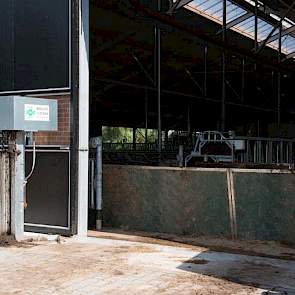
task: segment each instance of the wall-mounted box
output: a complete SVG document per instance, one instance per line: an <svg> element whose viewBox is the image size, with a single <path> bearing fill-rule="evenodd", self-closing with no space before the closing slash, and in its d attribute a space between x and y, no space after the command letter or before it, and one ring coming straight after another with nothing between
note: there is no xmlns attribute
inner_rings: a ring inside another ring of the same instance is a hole
<svg viewBox="0 0 295 295"><path fill-rule="evenodd" d="M0 98L0 130L19 131L57 131L58 127L58 111L57 100L51 99L44 99L28 97L16 96L4 96Z"/></svg>

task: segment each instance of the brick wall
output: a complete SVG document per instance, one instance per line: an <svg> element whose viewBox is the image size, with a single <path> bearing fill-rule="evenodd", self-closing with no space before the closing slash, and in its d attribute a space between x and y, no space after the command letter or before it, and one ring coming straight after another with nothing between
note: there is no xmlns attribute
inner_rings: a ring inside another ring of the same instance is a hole
<svg viewBox="0 0 295 295"><path fill-rule="evenodd" d="M70 96L52 96L48 99L58 99L58 131L54 132L41 132L35 133L34 138L36 142L36 145L63 145L70 146Z"/></svg>

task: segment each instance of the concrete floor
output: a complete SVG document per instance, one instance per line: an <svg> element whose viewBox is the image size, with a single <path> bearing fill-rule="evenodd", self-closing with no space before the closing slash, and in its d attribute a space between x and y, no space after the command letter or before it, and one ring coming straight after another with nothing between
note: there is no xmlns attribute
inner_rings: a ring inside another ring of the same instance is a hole
<svg viewBox="0 0 295 295"><path fill-rule="evenodd" d="M295 294L295 261L267 258L210 251L210 249L177 245L173 246L110 239L94 238L87 238L83 239L66 239L60 243L52 242L46 242L36 245L31 244L20 246L0 247L0 294L88 294L129 294L226 294Z"/></svg>

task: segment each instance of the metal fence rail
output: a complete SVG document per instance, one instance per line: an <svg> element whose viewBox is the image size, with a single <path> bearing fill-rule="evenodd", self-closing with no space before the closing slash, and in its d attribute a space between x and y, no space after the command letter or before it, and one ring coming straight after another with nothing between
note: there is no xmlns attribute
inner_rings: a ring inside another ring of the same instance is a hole
<svg viewBox="0 0 295 295"><path fill-rule="evenodd" d="M256 164L294 164L295 160L295 140L288 139L274 138L259 138L239 137L238 139L245 141L245 150L240 152L236 154L235 161L239 163Z"/></svg>
<svg viewBox="0 0 295 295"><path fill-rule="evenodd" d="M235 149L233 157L231 161L233 163L263 165L294 165L295 161L295 139L270 138L254 137L235 137L227 139L234 144L238 142L240 147ZM104 159L108 162L126 162L142 164L146 162L157 163L159 159L163 161L168 160L170 165L174 158L176 164L176 158L179 151L179 145L175 143L167 142L162 144L162 149L160 154L157 149L158 147L157 143L104 143L103 145ZM195 142L183 146L184 154L187 157L194 149Z"/></svg>
<svg viewBox="0 0 295 295"><path fill-rule="evenodd" d="M158 147L157 143L135 143L137 144L129 143L103 143L103 151L107 152L124 151L128 152L131 151L143 151L147 152L148 151L152 152L157 151ZM168 143L162 143L162 151L177 151L179 147L179 145L178 144Z"/></svg>

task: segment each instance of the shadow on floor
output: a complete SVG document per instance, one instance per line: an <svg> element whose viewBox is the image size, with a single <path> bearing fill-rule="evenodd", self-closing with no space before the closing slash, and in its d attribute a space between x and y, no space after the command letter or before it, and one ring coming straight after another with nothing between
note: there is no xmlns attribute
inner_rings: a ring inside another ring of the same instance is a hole
<svg viewBox="0 0 295 295"><path fill-rule="evenodd" d="M182 263L178 268L182 270L227 280L236 283L263 289L266 290L261 294L295 294L295 261L290 261L250 256L224 253L220 252L206 251Z"/></svg>

